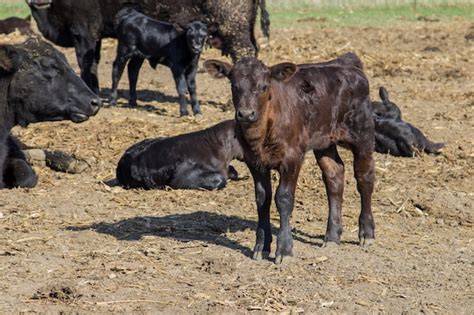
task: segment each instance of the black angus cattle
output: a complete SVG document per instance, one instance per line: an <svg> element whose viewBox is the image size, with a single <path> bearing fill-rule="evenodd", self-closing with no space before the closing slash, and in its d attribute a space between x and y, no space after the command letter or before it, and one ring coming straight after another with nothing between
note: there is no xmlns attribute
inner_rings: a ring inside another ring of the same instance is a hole
<svg viewBox="0 0 474 315"><path fill-rule="evenodd" d="M238 133L244 153L244 159L252 174L254 181L258 218L258 223L253 258L258 260L269 254L272 237L270 218L270 209L272 193L270 172L273 168L280 173L280 181L274 198L280 217L280 230L278 234L275 262L280 264L285 256L292 256L293 244L290 221L294 205L297 180L307 151L312 150L322 171L328 199L329 211L325 241L339 243L342 231L342 208L344 181L344 164L337 151L337 144L343 144L351 149L354 158L353 167L358 191L360 195L359 240L361 246L367 246L373 243L375 235L375 225L371 207L371 201L375 177L375 165L373 157L374 143L374 124L369 94L369 84L361 66L346 66L347 61L357 58L353 53L327 63L298 65L291 63L283 63L268 67L256 58L242 58L234 66L217 60L207 60L203 65L211 75L217 78L227 77L231 81L232 96ZM359 59L355 64L362 65Z"/></svg>
<svg viewBox="0 0 474 315"><path fill-rule="evenodd" d="M439 154L444 147L444 143L436 143L429 140L420 130L409 123L402 120L401 112L398 106L394 103L390 101L388 92L384 87L380 87L379 94L382 101L376 101L372 102L373 112L373 117L375 125L375 151L381 153L387 153L395 156L412 157L423 152L430 154Z"/></svg>
<svg viewBox="0 0 474 315"><path fill-rule="evenodd" d="M74 72L63 55L47 43L32 38L19 45L0 45L0 188L11 187L32 187L36 185L37 178L30 166L25 162L25 157L16 144L11 138L10 131L13 126L18 125L25 127L30 123L47 121L70 120L77 123L83 122L97 113L102 102Z"/></svg>
<svg viewBox="0 0 474 315"><path fill-rule="evenodd" d="M17 29L21 34L26 35L32 33L30 22L31 20L31 15L30 15L25 18L24 19L16 17L10 17L3 20L0 20L0 34L8 34L13 32Z"/></svg>
<svg viewBox="0 0 474 315"><path fill-rule="evenodd" d="M237 172L229 163L234 159L242 159L242 150L234 130L235 126L234 120L227 120L204 130L167 138L147 139L128 148L119 161L116 171L117 181L126 188L162 189L166 186L177 189L204 189L211 190L225 187L227 179L237 179Z"/></svg>
<svg viewBox="0 0 474 315"><path fill-rule="evenodd" d="M118 40L117 55L113 64L112 81L112 88L110 101L111 105L116 105L118 83L122 75L125 66L128 61L129 90L129 106L134 107L137 99L136 88L139 71L143 63L144 59L148 59L153 68L158 64L166 65L171 69L179 96L180 108L180 116L189 115L187 108L186 93L187 89L190 94L192 109L194 114L200 114L201 110L196 93L196 84L195 80L199 57L204 46L207 33L207 25L198 21L192 22L186 26L186 29L179 32L173 25L150 18L130 8L124 8L117 15L117 25L116 32Z"/></svg>
<svg viewBox="0 0 474 315"><path fill-rule="evenodd" d="M244 56L254 56L257 52L257 46L254 33L254 28L258 6L261 10L261 23L264 34L268 37L269 31L268 13L265 8L265 0L117 0L27 0L40 31L49 40L58 45L65 47L75 47L78 63L81 69L81 78L97 93L99 89L97 71L100 55L101 39L107 37L115 37L114 28L114 20L118 11L126 6L130 6L138 8L145 14L156 19L184 26L195 20L206 21L212 30L210 42L221 49L224 54L229 54L234 61Z"/></svg>

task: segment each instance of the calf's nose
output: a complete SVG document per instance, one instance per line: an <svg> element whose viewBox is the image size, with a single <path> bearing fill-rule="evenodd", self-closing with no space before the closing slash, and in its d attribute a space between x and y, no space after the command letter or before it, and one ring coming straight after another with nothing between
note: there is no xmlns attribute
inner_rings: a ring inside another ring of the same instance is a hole
<svg viewBox="0 0 474 315"><path fill-rule="evenodd" d="M255 122L257 119L257 115L255 111L253 110L238 110L237 113L236 117L238 121L243 122Z"/></svg>

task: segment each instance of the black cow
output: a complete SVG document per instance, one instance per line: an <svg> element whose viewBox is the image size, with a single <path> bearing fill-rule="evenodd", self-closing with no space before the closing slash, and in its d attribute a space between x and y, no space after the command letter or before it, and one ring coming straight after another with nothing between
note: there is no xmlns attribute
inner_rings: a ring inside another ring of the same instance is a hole
<svg viewBox="0 0 474 315"><path fill-rule="evenodd" d="M380 87L379 94L382 102L376 101L372 102L373 112L373 117L375 125L375 151L381 153L387 153L396 156L411 157L424 151L430 154L439 154L444 147L444 143L435 143L427 139L425 135L420 130L409 123L402 120L400 109L396 104L390 101L388 92L384 87Z"/></svg>
<svg viewBox="0 0 474 315"><path fill-rule="evenodd" d="M227 120L207 129L187 134L167 138L147 139L128 148L118 163L116 174L118 182L126 188L162 189L166 186L176 189L204 189L211 190L225 187L227 179L237 179L237 172L230 164L231 160L243 158L242 150L234 130L236 123L232 120Z"/></svg>
<svg viewBox="0 0 474 315"><path fill-rule="evenodd" d="M139 71L144 59L148 59L153 68L158 64L166 65L171 69L179 96L181 116L188 115L186 96L186 89L190 93L192 109L194 114L201 114L200 104L197 99L195 78L200 54L204 46L207 33L207 25L198 21L191 22L185 30L180 32L171 24L155 20L129 8L120 10L117 16L117 25L116 32L118 40L117 55L113 65L112 82L113 82L110 103L115 106L117 98L117 87L125 66L128 61L129 89L129 106L135 107L137 98L136 87Z"/></svg>
<svg viewBox="0 0 474 315"><path fill-rule="evenodd" d="M32 33L31 27L30 24L31 19L31 15L28 15L26 18L10 17L3 20L0 20L0 34L8 34L13 32L17 29L21 34L26 35Z"/></svg>
<svg viewBox="0 0 474 315"><path fill-rule="evenodd" d="M0 188L9 187L33 187L36 183L36 176L18 147L11 138L10 131L13 126L18 125L25 127L30 123L46 121L71 120L77 123L83 122L97 113L102 101L94 94L74 72L63 55L50 45L46 43L33 38L20 45L0 45Z"/></svg>
<svg viewBox="0 0 474 315"><path fill-rule="evenodd" d="M101 39L107 37L115 37L114 28L114 19L119 10L127 6L139 7L141 12L156 19L178 24L183 27L195 20L205 20L212 29L212 43L219 43L220 48L224 54L229 54L234 61L244 56L254 56L258 52L254 32L254 28L258 6L261 10L261 23L264 34L268 37L269 31L268 13L265 8L265 0L117 0L26 0L30 7L39 29L46 38L56 44L65 47L75 47L79 65L81 69L81 76L88 85L97 93L99 89L97 71L100 55Z"/></svg>

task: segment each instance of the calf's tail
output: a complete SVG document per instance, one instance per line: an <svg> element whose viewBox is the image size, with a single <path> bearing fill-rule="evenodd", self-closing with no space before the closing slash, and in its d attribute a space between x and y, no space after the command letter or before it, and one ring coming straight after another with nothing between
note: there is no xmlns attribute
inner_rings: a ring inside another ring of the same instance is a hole
<svg viewBox="0 0 474 315"><path fill-rule="evenodd" d="M258 4L260 8L261 12L260 22L261 26L261 29L264 35L267 39L269 39L270 33L270 23L269 14L267 10L266 9L266 5L265 0L258 0Z"/></svg>

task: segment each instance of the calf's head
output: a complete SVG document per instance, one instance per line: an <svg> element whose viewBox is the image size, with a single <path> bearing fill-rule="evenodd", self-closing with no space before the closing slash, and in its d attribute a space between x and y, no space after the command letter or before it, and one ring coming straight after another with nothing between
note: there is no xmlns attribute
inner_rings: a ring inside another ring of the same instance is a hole
<svg viewBox="0 0 474 315"><path fill-rule="evenodd" d="M390 101L388 92L382 85L379 89L379 95L382 101L382 102L376 101L372 102L373 111L373 115L377 118L400 119L401 119L401 112L398 106L394 103Z"/></svg>
<svg viewBox="0 0 474 315"><path fill-rule="evenodd" d="M194 53L197 54L201 53L205 44L207 35L208 33L206 24L199 21L196 21L189 24L186 29L186 38L189 49Z"/></svg>
<svg viewBox="0 0 474 315"><path fill-rule="evenodd" d="M29 123L44 121L69 120L78 123L86 120L97 113L101 104L100 98L91 91L86 85L74 72L63 55L47 43L34 39L30 39L23 44L14 46L6 45L0 47L0 75L3 80L8 80L7 103L14 113L16 123L25 126Z"/></svg>
<svg viewBox="0 0 474 315"><path fill-rule="evenodd" d="M236 111L235 116L236 120L241 123L248 124L257 122L261 115L271 103L272 95L272 84L289 81L297 70L297 66L292 63L283 63L268 67L264 63L253 57L246 57L241 59L233 66L225 62L214 60L208 60L203 64L208 73L215 78L220 78L227 77L231 83L233 103Z"/></svg>

